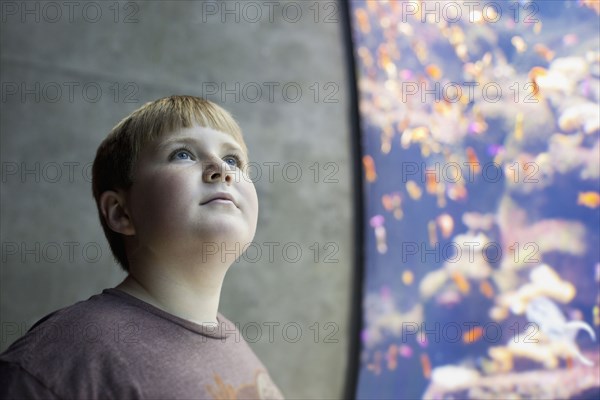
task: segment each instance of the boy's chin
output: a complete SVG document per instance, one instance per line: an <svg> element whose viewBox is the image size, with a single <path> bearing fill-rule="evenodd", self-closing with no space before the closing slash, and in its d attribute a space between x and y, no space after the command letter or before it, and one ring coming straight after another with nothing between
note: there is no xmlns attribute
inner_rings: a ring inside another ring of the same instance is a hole
<svg viewBox="0 0 600 400"><path fill-rule="evenodd" d="M248 245L254 239L254 232L249 232L238 229L216 229L209 232L204 232L198 240L202 243L212 243L224 246L230 244L232 249L235 245L243 247Z"/></svg>

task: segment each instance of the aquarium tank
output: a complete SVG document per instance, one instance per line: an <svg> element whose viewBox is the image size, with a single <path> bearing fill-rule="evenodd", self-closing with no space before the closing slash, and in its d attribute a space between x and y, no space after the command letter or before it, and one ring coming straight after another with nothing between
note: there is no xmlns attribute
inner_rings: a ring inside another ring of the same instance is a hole
<svg viewBox="0 0 600 400"><path fill-rule="evenodd" d="M363 191L364 256L359 360L356 399L535 399L600 398L599 336L600 228L600 2L596 0L552 1L452 1L350 0L348 7L358 98Z"/></svg>

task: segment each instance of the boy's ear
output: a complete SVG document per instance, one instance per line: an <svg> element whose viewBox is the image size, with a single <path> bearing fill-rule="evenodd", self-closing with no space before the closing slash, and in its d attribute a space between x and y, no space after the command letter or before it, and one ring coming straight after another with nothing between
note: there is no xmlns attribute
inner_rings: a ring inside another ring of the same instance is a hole
<svg viewBox="0 0 600 400"><path fill-rule="evenodd" d="M114 231L127 236L135 235L135 230L132 220L125 205L125 197L122 192L117 192L109 190L102 193L99 200L100 208L103 216L108 226Z"/></svg>

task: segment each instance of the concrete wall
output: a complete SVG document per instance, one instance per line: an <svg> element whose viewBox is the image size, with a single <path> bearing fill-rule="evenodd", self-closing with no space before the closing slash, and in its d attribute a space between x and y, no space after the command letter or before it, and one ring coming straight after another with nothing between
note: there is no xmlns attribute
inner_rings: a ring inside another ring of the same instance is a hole
<svg viewBox="0 0 600 400"><path fill-rule="evenodd" d="M243 128L252 160L261 166L262 177L256 181L260 201L259 224L255 241L264 252L257 262L244 259L229 270L223 289L219 311L240 325L247 337L256 338L255 322L262 327L262 336L250 343L287 398L342 398L347 358L353 227L352 222L349 109L341 8L336 2L245 1L221 3L195 1L103 2L30 2L2 3L1 54L2 109L0 122L2 175L1 200L1 239L2 243L1 300L2 351L42 316L118 284L124 276L113 260L99 224L91 192L89 167L98 145L116 122L146 101L173 94L197 94L215 101L233 113ZM294 165L282 176L283 166L297 163L303 176L296 182ZM271 344L265 322L277 322ZM278 242L271 260L266 242ZM303 330L297 342L293 341L298 326ZM274 162L273 174L269 178L268 162ZM303 94L296 100L296 88L301 88ZM294 261L298 247L303 254ZM274 87L272 99L268 87Z"/></svg>

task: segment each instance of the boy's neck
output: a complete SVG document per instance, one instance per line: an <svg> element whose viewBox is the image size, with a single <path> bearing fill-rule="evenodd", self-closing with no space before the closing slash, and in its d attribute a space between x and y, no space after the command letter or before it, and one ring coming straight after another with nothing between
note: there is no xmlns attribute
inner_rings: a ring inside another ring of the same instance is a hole
<svg viewBox="0 0 600 400"><path fill-rule="evenodd" d="M172 279L165 279L160 276L142 276L129 273L125 280L114 288L125 292L166 312L198 324L208 326L215 326L218 322L216 318L218 310L222 279L213 286L204 286L200 288L192 288L191 286L182 284Z"/></svg>

